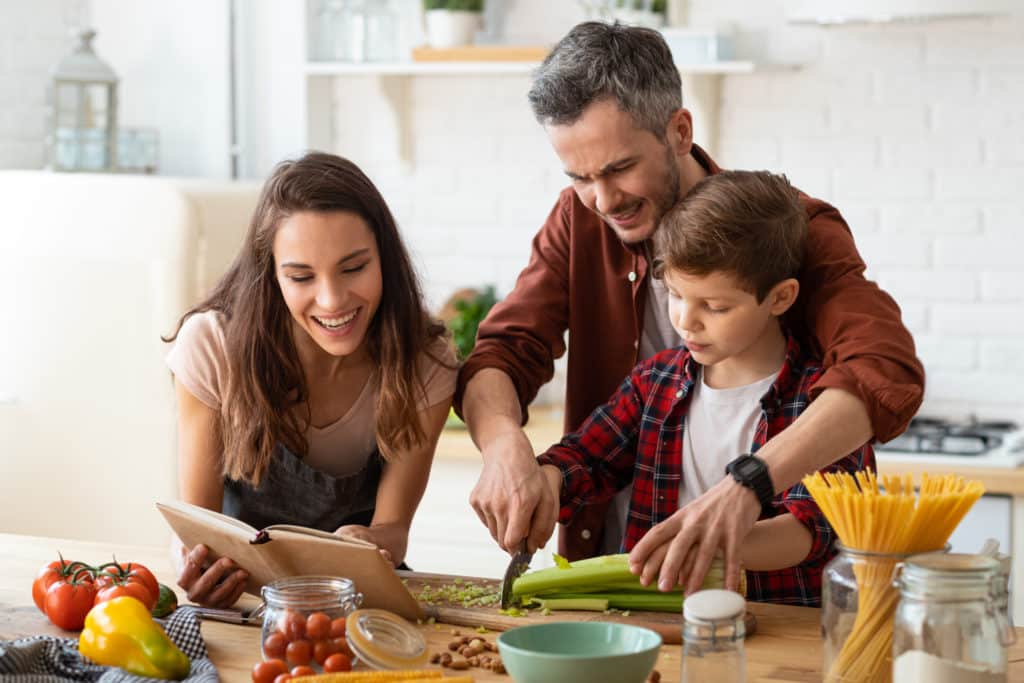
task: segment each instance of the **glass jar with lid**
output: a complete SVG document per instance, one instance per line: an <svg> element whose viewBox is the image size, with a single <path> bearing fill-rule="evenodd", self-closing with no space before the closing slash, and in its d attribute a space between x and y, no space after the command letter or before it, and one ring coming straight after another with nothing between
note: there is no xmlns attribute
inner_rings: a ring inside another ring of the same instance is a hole
<svg viewBox="0 0 1024 683"><path fill-rule="evenodd" d="M746 602L740 594L727 590L710 589L697 592L686 598L684 604L682 683L696 683L713 680L717 683L742 683L746 680L744 643L746 631L744 619Z"/></svg>
<svg viewBox="0 0 1024 683"><path fill-rule="evenodd" d="M891 680L892 664L892 622L900 592L891 583L897 568L912 554L871 552L846 547L836 542L838 553L824 568L822 580L822 606L823 666L824 680L828 682L865 681L884 683ZM948 546L934 552L947 553Z"/></svg>
<svg viewBox="0 0 1024 683"><path fill-rule="evenodd" d="M361 606L363 595L357 592L354 583L346 578L323 576L296 576L281 579L263 587L262 594L265 606L261 637L261 649L264 660L279 659L286 663L288 669L300 666L310 666L314 671L322 669L328 658L334 655L341 655L336 661L341 668L351 665L352 652L346 638L347 617Z"/></svg>
<svg viewBox="0 0 1024 683"><path fill-rule="evenodd" d="M939 683L956 681L991 682L1007 680L1007 648L1016 640L1001 603L1005 580L996 559L984 555L951 554L913 556L903 565L896 583L900 592L900 600L896 611L893 642L894 674L897 681Z"/></svg>

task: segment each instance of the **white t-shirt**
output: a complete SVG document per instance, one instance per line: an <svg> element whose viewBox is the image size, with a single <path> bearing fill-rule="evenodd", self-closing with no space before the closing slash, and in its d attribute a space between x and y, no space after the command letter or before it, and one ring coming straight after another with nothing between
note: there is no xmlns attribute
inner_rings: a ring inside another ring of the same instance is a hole
<svg viewBox="0 0 1024 683"><path fill-rule="evenodd" d="M684 427L682 461L682 478L679 494L679 507L695 500L725 477L725 466L740 455L749 452L762 412L760 400L768 392L776 378L775 374L747 385L722 389L710 388L704 381L704 368L701 367L693 387Z"/></svg>
<svg viewBox="0 0 1024 683"><path fill-rule="evenodd" d="M310 450L303 458L306 465L335 477L345 477L360 471L376 448L375 413L379 388L379 372L371 375L353 404L346 413L334 422L321 428L310 426L305 433ZM173 347L166 357L166 362L177 379L200 401L218 411L227 382L228 366L224 330L218 312L207 311L190 316L181 329ZM430 351L452 368L438 363L424 353L419 360L419 369L425 391L419 398L418 407L420 411L452 398L458 373L453 347L444 339L438 339Z"/></svg>

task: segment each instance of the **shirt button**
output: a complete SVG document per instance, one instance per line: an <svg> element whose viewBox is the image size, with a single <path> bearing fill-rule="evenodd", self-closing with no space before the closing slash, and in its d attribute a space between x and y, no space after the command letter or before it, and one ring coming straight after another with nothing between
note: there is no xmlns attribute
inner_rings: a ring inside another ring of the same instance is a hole
<svg viewBox="0 0 1024 683"><path fill-rule="evenodd" d="M591 538L591 534L590 530L587 529L583 529L581 533L581 537L585 540L589 540Z"/></svg>
<svg viewBox="0 0 1024 683"><path fill-rule="evenodd" d="M630 271L627 277L630 282L635 282L637 278L637 276L636 272L632 271Z"/></svg>

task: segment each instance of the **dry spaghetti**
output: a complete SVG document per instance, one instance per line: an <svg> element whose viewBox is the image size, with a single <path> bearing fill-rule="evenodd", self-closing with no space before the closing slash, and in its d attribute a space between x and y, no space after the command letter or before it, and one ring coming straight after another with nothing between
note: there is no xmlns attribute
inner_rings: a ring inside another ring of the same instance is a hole
<svg viewBox="0 0 1024 683"><path fill-rule="evenodd" d="M905 555L942 549L965 514L984 492L983 484L953 475L937 476L922 475L919 495L915 495L912 478L909 474L881 477L881 485L873 472L868 470L850 474L845 472L817 473L804 477L803 483L830 523L844 546L856 551L890 555ZM858 609L851 631L825 674L825 681L891 681L892 620L899 594L890 583L897 560L882 558L868 563L854 563L854 570L858 587Z"/></svg>

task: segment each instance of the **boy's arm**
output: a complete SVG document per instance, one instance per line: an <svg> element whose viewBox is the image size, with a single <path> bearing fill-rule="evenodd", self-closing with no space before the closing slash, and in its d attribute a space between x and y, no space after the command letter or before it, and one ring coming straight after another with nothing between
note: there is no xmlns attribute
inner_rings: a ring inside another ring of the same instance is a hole
<svg viewBox="0 0 1024 683"><path fill-rule="evenodd" d="M811 539L811 544L805 555L789 566L806 562L817 562L823 559L833 546L836 539L834 531L817 504L802 483L798 483L777 497L777 503L796 522L804 526ZM845 471L851 473L869 468L875 470L874 454L870 444L866 444L822 471L826 472ZM755 527L762 523L758 522Z"/></svg>
<svg viewBox="0 0 1024 683"><path fill-rule="evenodd" d="M787 513L768 519L758 521L743 542L740 555L744 570L761 571L775 571L795 566L803 562L811 550L814 540L807 526L793 515Z"/></svg>
<svg viewBox="0 0 1024 683"><path fill-rule="evenodd" d="M641 420L643 402L638 384L642 379L635 369L606 404L597 407L577 431L568 435L536 458L549 485L559 483L551 469L555 467L560 475L560 484L556 492L560 507L558 521L566 524L582 506L608 500L631 481L636 460L636 446Z"/></svg>

